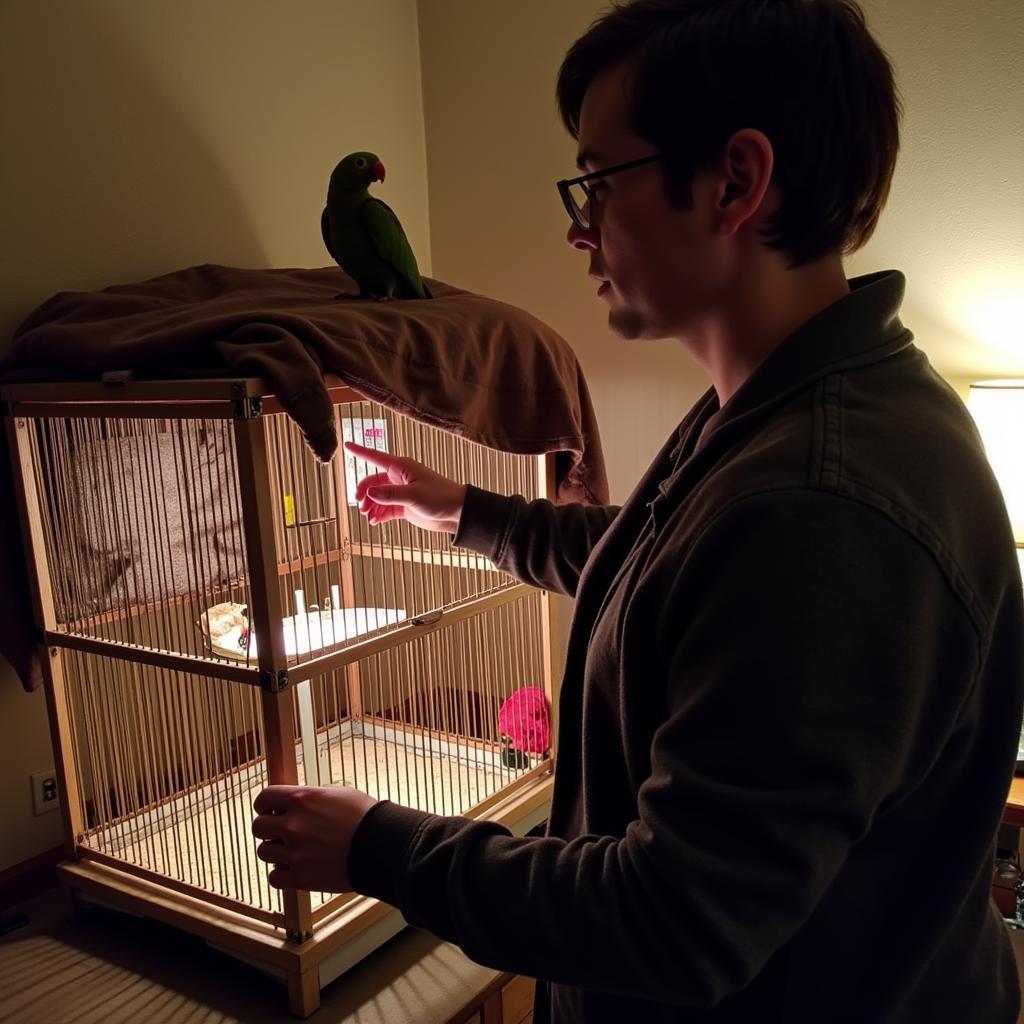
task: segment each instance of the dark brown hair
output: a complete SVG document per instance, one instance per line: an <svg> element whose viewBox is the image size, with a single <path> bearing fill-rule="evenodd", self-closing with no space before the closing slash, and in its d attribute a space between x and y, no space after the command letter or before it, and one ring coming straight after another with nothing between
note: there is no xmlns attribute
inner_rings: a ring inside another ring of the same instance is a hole
<svg viewBox="0 0 1024 1024"><path fill-rule="evenodd" d="M615 3L569 50L557 76L557 100L565 128L577 139L583 98L593 78L611 64L627 60L627 101L631 111L629 128L664 153L668 200L680 208L691 206L693 176L720 158L731 135L742 128L757 128L770 139L774 152L773 180L782 194L782 206L765 228L764 240L798 266L828 254L853 252L869 241L888 195L898 149L901 106L889 60L871 35L856 0L635 0Z"/></svg>

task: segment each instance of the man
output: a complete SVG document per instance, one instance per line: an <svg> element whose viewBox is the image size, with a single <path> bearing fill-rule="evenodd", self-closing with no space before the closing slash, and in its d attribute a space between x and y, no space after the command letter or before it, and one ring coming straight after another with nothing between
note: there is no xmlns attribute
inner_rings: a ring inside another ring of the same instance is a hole
<svg viewBox="0 0 1024 1024"><path fill-rule="evenodd" d="M558 99L586 175L559 185L573 222L568 241L585 255L621 339L677 338L707 371L714 386L689 413L622 508L560 507L468 489L407 460L348 446L380 469L356 491L371 524L399 516L484 554L521 579L576 596L560 702L560 732L552 809L545 837L514 838L496 824L422 813L352 791L270 787L257 799L254 829L275 885L362 892L384 899L484 964L539 977L535 1021L921 1024L926 1021L1013 1024L1018 1010L1017 980L1005 930L989 899L994 835L1015 759L1024 673L1022 589L1005 510L970 420L897 319L904 281L896 271L846 281L841 257L868 240L887 196L898 145L898 107L890 68L852 0L643 0L615 8L572 47L559 74Z"/></svg>

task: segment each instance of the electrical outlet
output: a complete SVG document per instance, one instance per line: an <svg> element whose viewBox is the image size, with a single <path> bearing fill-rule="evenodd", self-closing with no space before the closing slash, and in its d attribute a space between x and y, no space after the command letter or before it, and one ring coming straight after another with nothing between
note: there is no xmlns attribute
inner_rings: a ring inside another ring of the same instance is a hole
<svg viewBox="0 0 1024 1024"><path fill-rule="evenodd" d="M46 771L30 775L33 796L34 814L37 816L55 810L60 806L59 793L55 771L52 768Z"/></svg>

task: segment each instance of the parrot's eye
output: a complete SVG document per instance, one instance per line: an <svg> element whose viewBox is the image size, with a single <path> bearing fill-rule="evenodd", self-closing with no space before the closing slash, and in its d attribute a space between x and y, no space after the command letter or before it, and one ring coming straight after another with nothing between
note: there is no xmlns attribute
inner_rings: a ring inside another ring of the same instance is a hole
<svg viewBox="0 0 1024 1024"><path fill-rule="evenodd" d="M364 169L367 165L367 161L363 158L358 158L355 162L356 167L360 169Z"/></svg>

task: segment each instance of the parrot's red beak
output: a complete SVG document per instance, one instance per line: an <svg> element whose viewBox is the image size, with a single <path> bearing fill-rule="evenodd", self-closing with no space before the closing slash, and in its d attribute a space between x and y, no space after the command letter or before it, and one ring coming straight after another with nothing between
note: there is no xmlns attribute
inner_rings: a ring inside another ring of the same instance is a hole
<svg viewBox="0 0 1024 1024"><path fill-rule="evenodd" d="M377 160L371 167L374 176L372 180L378 180L382 182L385 180L385 168L381 161Z"/></svg>

